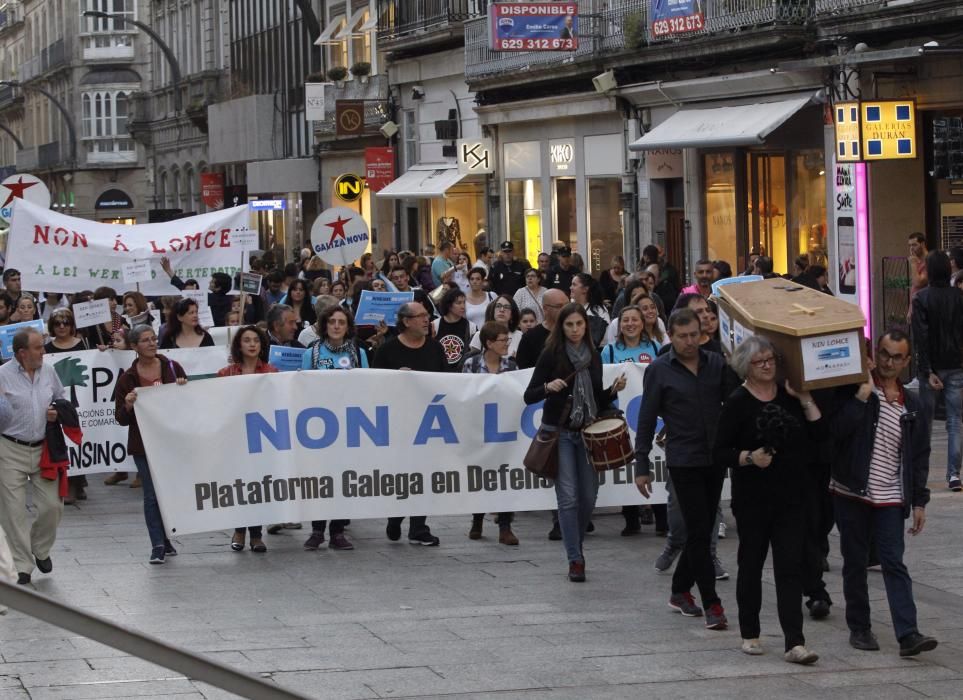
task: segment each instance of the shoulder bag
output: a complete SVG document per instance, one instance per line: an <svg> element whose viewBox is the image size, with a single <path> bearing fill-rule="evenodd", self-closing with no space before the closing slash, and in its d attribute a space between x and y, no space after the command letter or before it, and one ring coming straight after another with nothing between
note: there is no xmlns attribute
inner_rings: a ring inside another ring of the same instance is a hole
<svg viewBox="0 0 963 700"><path fill-rule="evenodd" d="M559 432L568 421L572 404L572 397L568 396L561 414L558 427L553 429L542 424L536 433L523 460L523 465L530 471L539 476L549 479L556 479L558 472L558 446ZM563 379L567 383L576 376L577 370Z"/></svg>

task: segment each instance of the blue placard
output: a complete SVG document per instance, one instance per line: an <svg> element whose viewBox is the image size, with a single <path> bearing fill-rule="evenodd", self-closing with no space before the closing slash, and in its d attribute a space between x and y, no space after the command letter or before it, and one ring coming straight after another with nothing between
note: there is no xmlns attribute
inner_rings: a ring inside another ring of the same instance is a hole
<svg viewBox="0 0 963 700"><path fill-rule="evenodd" d="M271 200L253 200L249 202L249 209L253 211L280 210L286 210L286 200L282 199L273 199Z"/></svg>
<svg viewBox="0 0 963 700"><path fill-rule="evenodd" d="M376 292L364 290L361 295L355 318L356 325L378 325L382 320L389 326L395 326L397 311L401 305L414 301L414 295L413 291L403 292Z"/></svg>
<svg viewBox="0 0 963 700"><path fill-rule="evenodd" d="M302 366L303 354L308 351L304 348L296 348L283 346L271 345L269 351L269 356L268 361L280 371L291 371L300 370Z"/></svg>
<svg viewBox="0 0 963 700"><path fill-rule="evenodd" d="M35 320L3 326L0 326L0 355L5 359L11 359L14 355L12 346L14 337L16 333L27 328L33 328L40 332L42 335L46 333L46 329L43 320Z"/></svg>

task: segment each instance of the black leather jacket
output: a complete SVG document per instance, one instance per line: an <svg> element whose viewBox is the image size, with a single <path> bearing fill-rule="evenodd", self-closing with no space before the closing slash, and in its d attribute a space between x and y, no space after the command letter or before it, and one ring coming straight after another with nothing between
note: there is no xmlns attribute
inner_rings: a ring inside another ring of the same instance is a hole
<svg viewBox="0 0 963 700"><path fill-rule="evenodd" d="M873 446L880 409L879 397L874 391L865 403L856 398L857 385L851 385L837 390L835 410L828 421L831 428L834 445L832 467L832 477L852 492L862 495L866 495ZM901 447L901 471L904 517L909 517L912 507L925 507L931 495L927 486L930 450L927 427L917 396L909 392L904 392L905 412L900 421L902 438Z"/></svg>
<svg viewBox="0 0 963 700"><path fill-rule="evenodd" d="M912 326L914 342L918 355L918 373L923 380L927 379L931 371L963 368L963 294L957 288L948 286L929 286L919 291L914 298L912 304Z"/></svg>

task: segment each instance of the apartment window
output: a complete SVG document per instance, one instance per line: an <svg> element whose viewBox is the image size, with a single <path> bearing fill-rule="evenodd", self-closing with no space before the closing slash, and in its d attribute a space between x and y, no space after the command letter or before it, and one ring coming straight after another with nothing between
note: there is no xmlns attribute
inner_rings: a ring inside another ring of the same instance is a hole
<svg viewBox="0 0 963 700"><path fill-rule="evenodd" d="M83 133L89 160L99 154L134 154L134 144L127 130L128 108L128 93L123 90L104 90L82 93Z"/></svg>
<svg viewBox="0 0 963 700"><path fill-rule="evenodd" d="M136 0L84 0L84 10L97 11L123 16L129 19L136 19ZM92 33L99 32L114 32L118 30L127 31L134 29L131 25L108 18L86 17L84 19L86 32Z"/></svg>
<svg viewBox="0 0 963 700"><path fill-rule="evenodd" d="M404 144L404 164L406 170L414 165L418 163L417 152L418 145L417 136L418 127L416 119L416 111L413 109L403 110Z"/></svg>

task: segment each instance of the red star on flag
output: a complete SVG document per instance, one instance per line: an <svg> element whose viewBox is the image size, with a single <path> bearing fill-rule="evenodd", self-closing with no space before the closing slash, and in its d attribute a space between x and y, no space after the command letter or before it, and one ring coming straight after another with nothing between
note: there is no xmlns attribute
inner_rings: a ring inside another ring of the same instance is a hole
<svg viewBox="0 0 963 700"><path fill-rule="evenodd" d="M334 242L337 237L340 237L341 239L346 241L346 235L344 231L344 226L352 220L351 218L343 219L339 216L335 222L327 223L324 225L332 228L333 230L329 244Z"/></svg>
<svg viewBox="0 0 963 700"><path fill-rule="evenodd" d="M37 184L37 182L23 183L23 177L21 176L16 183L12 183L4 185L11 192L2 206L4 208L8 206L15 198L23 198L26 189Z"/></svg>

